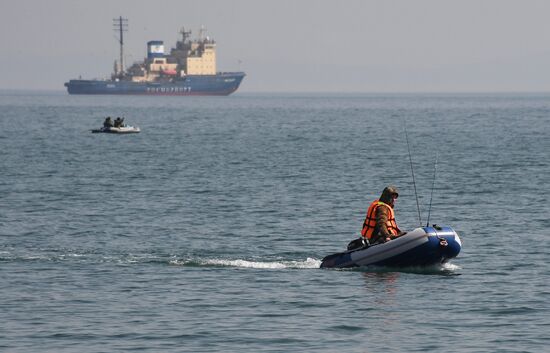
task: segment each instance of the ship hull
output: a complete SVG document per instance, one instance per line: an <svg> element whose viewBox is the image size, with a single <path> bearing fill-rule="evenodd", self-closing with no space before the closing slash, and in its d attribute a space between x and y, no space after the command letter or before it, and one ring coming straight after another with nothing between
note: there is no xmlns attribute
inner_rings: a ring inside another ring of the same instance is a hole
<svg viewBox="0 0 550 353"><path fill-rule="evenodd" d="M171 81L161 82L138 82L124 81L102 80L71 80L65 83L69 94L96 95L154 95L177 96L205 96L209 95L226 96L236 91L245 75L243 72L233 72L229 73L219 73L215 75L189 75L184 78Z"/></svg>

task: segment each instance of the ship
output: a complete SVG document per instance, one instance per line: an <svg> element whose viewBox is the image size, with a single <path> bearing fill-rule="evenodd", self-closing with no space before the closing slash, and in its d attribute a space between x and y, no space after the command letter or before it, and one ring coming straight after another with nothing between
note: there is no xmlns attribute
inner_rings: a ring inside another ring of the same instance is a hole
<svg viewBox="0 0 550 353"><path fill-rule="evenodd" d="M191 31L186 31L184 27L179 32L182 37L169 52L165 53L164 41L158 40L147 41L147 55L142 61L134 63L126 69L124 63L124 45L123 34L127 29L127 19L120 17L114 20L115 29L119 34L118 39L120 46L120 59L114 63L114 69L110 78L102 79L72 79L64 84L69 94L75 94L92 95L96 94L107 95L136 95L211 96L226 96L236 91L246 74L242 72L218 72L216 66L216 41L205 35L205 30L202 26L196 39L191 39Z"/></svg>

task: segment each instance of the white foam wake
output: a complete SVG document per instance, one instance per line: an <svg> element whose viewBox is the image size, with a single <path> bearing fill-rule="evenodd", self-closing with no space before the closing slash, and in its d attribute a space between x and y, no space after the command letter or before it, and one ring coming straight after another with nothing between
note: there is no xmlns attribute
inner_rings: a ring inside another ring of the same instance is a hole
<svg viewBox="0 0 550 353"><path fill-rule="evenodd" d="M251 261L240 259L233 260L221 259L202 259L190 262L204 266L221 266L245 268L264 269L287 269L291 268L300 269L311 269L320 267L321 261L313 258L308 258L303 261L268 261L264 262L260 261ZM173 260L169 263L176 265L185 265L191 263L187 261Z"/></svg>
<svg viewBox="0 0 550 353"><path fill-rule="evenodd" d="M450 271L460 270L462 268L459 266L448 262L446 263L445 263L441 266L443 270Z"/></svg>

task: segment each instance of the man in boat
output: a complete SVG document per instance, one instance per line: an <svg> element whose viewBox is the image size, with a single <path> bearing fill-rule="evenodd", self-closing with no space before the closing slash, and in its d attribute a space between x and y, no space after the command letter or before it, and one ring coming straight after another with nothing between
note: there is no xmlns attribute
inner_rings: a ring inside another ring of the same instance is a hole
<svg viewBox="0 0 550 353"><path fill-rule="evenodd" d="M106 128L113 127L113 123L110 116L108 116L105 120L103 126Z"/></svg>
<svg viewBox="0 0 550 353"><path fill-rule="evenodd" d="M392 186L389 186L384 189L380 198L372 202L368 209L361 233L362 237L366 239L371 244L383 243L396 238L403 234L398 227L395 218L394 207L395 201L398 197L398 191L396 187Z"/></svg>
<svg viewBox="0 0 550 353"><path fill-rule="evenodd" d="M114 126L114 127L118 128L122 126L122 121L120 117L118 117L115 119Z"/></svg>

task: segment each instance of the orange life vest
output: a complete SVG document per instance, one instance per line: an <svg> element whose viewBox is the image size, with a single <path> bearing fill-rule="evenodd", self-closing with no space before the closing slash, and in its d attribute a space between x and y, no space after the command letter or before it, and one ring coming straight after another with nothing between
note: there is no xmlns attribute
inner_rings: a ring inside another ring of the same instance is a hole
<svg viewBox="0 0 550 353"><path fill-rule="evenodd" d="M399 230L398 229L396 222L393 208L389 205L385 203L378 200L374 200L371 204L368 209L361 233L362 236L370 240L372 239L374 234L374 230L376 226L376 212L377 208L381 206L389 208L389 214L386 226L389 232L393 235L397 235Z"/></svg>

